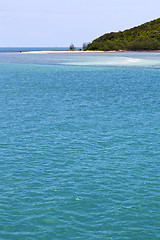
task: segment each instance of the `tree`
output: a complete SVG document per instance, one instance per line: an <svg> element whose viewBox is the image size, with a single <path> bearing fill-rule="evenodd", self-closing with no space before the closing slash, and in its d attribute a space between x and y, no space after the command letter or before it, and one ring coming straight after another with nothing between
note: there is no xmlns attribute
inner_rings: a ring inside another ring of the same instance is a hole
<svg viewBox="0 0 160 240"><path fill-rule="evenodd" d="M71 43L70 48L70 50L73 50L71 51L75 50L75 47L73 43Z"/></svg>
<svg viewBox="0 0 160 240"><path fill-rule="evenodd" d="M137 27L132 28L124 31L114 32L108 33L94 40L90 43L87 46L87 50L105 50L103 51L112 50L130 50L134 51L139 50L156 50L160 49L160 18L157 19L150 22L148 22Z"/></svg>
<svg viewBox="0 0 160 240"><path fill-rule="evenodd" d="M83 43L82 47L84 51L87 50L88 43Z"/></svg>

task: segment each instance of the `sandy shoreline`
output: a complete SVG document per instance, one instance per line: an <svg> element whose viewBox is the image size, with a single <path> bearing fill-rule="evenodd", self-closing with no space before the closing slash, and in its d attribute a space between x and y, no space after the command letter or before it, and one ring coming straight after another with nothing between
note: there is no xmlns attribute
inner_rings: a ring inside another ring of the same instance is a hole
<svg viewBox="0 0 160 240"><path fill-rule="evenodd" d="M22 52L19 53L23 54L41 54L56 53L88 53L86 52L93 53L98 52L101 53L105 51L82 51L78 50L72 51L68 50L64 51L57 51L59 50L55 51L56 50L50 51L52 50L48 51L42 51L44 50L40 51L34 51Z"/></svg>
<svg viewBox="0 0 160 240"><path fill-rule="evenodd" d="M67 50L69 51L65 50L67 51L54 51L56 50L50 51L52 50L48 51L43 51L44 50L40 51L35 51L21 52L18 53L22 54L43 54L58 53L128 53L126 52L130 53L128 52L132 53L134 52L139 53L137 52L142 53L140 52L145 53L145 52L147 53L151 53L155 52L156 53L160 53L160 50L143 51L127 51L123 50L115 51L92 51L90 50L86 51L80 50L82 51L78 50L73 51Z"/></svg>

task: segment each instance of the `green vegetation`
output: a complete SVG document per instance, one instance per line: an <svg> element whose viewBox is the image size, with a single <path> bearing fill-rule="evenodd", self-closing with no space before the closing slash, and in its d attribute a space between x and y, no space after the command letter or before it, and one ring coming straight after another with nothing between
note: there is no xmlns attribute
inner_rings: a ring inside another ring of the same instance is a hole
<svg viewBox="0 0 160 240"><path fill-rule="evenodd" d="M83 43L82 47L83 51L86 51L87 49L88 43Z"/></svg>
<svg viewBox="0 0 160 240"><path fill-rule="evenodd" d="M88 44L87 49L88 50L101 50L105 51L116 50L129 50L133 51L140 50L160 50L160 18L157 19L149 22L148 22L137 27L132 28L128 30L126 30L122 32L112 32L104 35L96 39L91 43Z"/></svg>
<svg viewBox="0 0 160 240"><path fill-rule="evenodd" d="M75 50L75 47L73 43L71 43L70 47L69 47L71 51Z"/></svg>

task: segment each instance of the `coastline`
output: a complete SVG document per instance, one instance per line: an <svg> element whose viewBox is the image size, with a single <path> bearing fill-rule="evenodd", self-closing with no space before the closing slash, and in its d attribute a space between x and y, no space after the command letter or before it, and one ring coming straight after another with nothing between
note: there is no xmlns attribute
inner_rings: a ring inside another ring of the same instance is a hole
<svg viewBox="0 0 160 240"><path fill-rule="evenodd" d="M32 51L22 52L18 52L21 54L43 54L58 53L135 53L133 52L139 53L137 52L142 53L140 52L145 53L160 53L160 50L149 50L133 51L122 50L114 51L99 51L85 50L87 51L79 50L72 51L70 50L64 50L66 51L61 50L63 51L57 50L58 51L54 50L45 51L41 50L43 51Z"/></svg>
<svg viewBox="0 0 160 240"><path fill-rule="evenodd" d="M87 52L92 53L98 52L99 53L106 52L104 51L90 51L76 50L73 51L69 50L63 50L65 51L61 50L63 51L58 50L56 51L57 50L49 51L45 51L41 50L43 51L32 51L24 52L20 52L20 54L41 54L56 53L89 53Z"/></svg>

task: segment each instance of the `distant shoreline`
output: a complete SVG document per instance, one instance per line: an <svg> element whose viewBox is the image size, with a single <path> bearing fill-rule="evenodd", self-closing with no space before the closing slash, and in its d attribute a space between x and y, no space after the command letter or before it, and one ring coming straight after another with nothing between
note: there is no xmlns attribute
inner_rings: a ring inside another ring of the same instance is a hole
<svg viewBox="0 0 160 240"><path fill-rule="evenodd" d="M45 51L41 50L43 51L31 51L19 52L22 54L40 54L55 53L89 53L87 52L92 53L97 52L101 53L105 51L90 51L76 50L73 51L69 50L61 50L63 51L59 50L55 50L51 51L53 50Z"/></svg>
<svg viewBox="0 0 160 240"><path fill-rule="evenodd" d="M63 51L57 50L58 51L54 50L45 51L41 50L43 51L30 51L22 52L24 51L20 52L22 51L18 52L21 54L43 54L58 53L135 53L133 52L139 53L137 52L142 53L140 52L145 53L145 52L148 53L160 53L160 50L148 50L144 51L146 50L136 51L121 50L115 51L95 51L89 50L85 51L81 50L69 51L71 50L64 50L66 51L62 50Z"/></svg>

